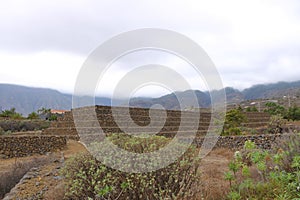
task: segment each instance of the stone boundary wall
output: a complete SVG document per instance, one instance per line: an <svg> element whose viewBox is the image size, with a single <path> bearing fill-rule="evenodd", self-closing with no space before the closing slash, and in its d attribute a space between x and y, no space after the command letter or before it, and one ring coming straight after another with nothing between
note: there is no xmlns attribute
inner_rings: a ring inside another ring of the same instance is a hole
<svg viewBox="0 0 300 200"><path fill-rule="evenodd" d="M272 148L276 148L278 145L281 139L290 137L296 134L290 134L286 133L288 134L271 134L257 135L237 136L219 136L216 144L213 149L220 148L228 148L234 150L240 150L243 148L244 144L247 140L250 140L254 142L258 148L267 150ZM197 139L193 142L195 143L197 147L201 147L204 139L203 137L201 138L195 138ZM208 143L208 145L212 145L210 144Z"/></svg>
<svg viewBox="0 0 300 200"><path fill-rule="evenodd" d="M28 156L35 154L45 154L45 153L63 149L66 145L67 141L66 137L62 136L4 136L0 137L0 156L3 158L21 157Z"/></svg>

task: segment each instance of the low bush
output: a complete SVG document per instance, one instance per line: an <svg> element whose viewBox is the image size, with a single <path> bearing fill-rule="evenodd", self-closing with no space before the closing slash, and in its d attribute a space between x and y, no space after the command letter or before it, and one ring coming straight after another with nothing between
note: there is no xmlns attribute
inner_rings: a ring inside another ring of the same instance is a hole
<svg viewBox="0 0 300 200"><path fill-rule="evenodd" d="M35 119L39 119L39 115L35 112L33 112L29 114L27 118L32 120Z"/></svg>
<svg viewBox="0 0 300 200"><path fill-rule="evenodd" d="M282 133L283 131L283 126L287 123L286 119L285 119L280 115L273 115L272 117L271 115L270 121L268 125L268 127L269 133L274 134Z"/></svg>
<svg viewBox="0 0 300 200"><path fill-rule="evenodd" d="M242 123L248 122L247 121L247 119L241 109L235 109L228 111L226 114L225 121L222 133L222 135L226 136L227 135L241 135L242 133L241 126L242 128Z"/></svg>
<svg viewBox="0 0 300 200"><path fill-rule="evenodd" d="M191 195L190 187L197 183L198 177L198 161L196 158L197 149L191 146L185 154L176 161L168 166L159 170L145 173L126 173L106 166L89 154L82 154L68 160L62 172L66 179L66 194L65 199L173 199L187 197ZM114 134L110 138L112 142L129 151L138 153L149 152L157 149L162 146L167 144L170 140L161 136L154 136L150 138L140 138Z"/></svg>

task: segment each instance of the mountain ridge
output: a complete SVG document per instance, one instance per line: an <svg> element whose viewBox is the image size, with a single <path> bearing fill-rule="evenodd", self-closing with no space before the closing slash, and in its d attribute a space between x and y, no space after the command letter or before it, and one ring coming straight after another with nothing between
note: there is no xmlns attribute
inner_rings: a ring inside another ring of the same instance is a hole
<svg viewBox="0 0 300 200"><path fill-rule="evenodd" d="M17 112L21 113L25 116L34 111L36 111L42 107L56 109L70 110L72 107L72 95L60 92L56 90L47 88L38 88L18 85L10 84L0 84L0 109L4 110L15 107ZM227 98L227 103L239 103L246 100L280 98L284 96L291 95L299 97L300 95L300 81L293 82L281 82L269 84L259 84L245 89L241 91L231 87L224 87ZM167 109L176 109L192 107L196 106L192 100L192 93L193 91L199 101L197 102L200 107L210 107L210 93L206 91L192 90L186 90L168 94L157 98L145 97L137 97L130 99L130 106L148 108L155 104L160 104ZM110 98L106 97L95 97L95 103L99 105L111 105L112 102ZM118 99L113 101L114 105L121 105L124 100ZM184 105L180 105L175 95L181 99ZM221 95L220 91L211 91L216 93L213 95Z"/></svg>

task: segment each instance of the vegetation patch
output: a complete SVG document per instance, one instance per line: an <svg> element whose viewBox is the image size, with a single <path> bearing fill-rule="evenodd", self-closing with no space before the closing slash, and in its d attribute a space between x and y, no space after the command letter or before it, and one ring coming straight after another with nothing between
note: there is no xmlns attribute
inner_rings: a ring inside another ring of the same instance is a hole
<svg viewBox="0 0 300 200"><path fill-rule="evenodd" d="M227 199L237 200L242 199L262 199L269 200L274 199L279 200L300 199L300 135L294 135L281 143L280 148L270 151L259 149L257 149L255 144L250 141L245 142L244 149L241 151L237 151L234 158L229 165L229 171L225 173L225 180L229 181L231 188L231 192L227 195Z"/></svg>
<svg viewBox="0 0 300 200"><path fill-rule="evenodd" d="M66 179L66 194L65 199L177 199L191 196L193 192L189 189L197 183L199 177L198 168L199 161L196 155L199 151L194 147L190 147L186 153L173 163L166 167L153 172L143 173L127 173L107 167L97 160L92 156L88 154L84 154L74 157L67 161L66 165L62 172ZM125 149L140 153L153 151L162 145L168 143L170 139L160 136L156 136L147 142L143 139L136 139L136 137L120 136L121 135L116 136L112 135L111 140L115 143L121 145Z"/></svg>
<svg viewBox="0 0 300 200"><path fill-rule="evenodd" d="M242 130L241 128L243 123L247 122L247 119L241 109L235 109L228 111L226 114L225 121L222 133L223 136L234 135L240 135L242 134Z"/></svg>
<svg viewBox="0 0 300 200"><path fill-rule="evenodd" d="M32 131L41 130L48 128L50 126L50 122L49 121L39 120L14 120L11 119L7 120L0 120L0 134L8 134L12 132L28 131Z"/></svg>
<svg viewBox="0 0 300 200"><path fill-rule="evenodd" d="M266 105L266 109L263 111L269 113L269 114L274 116L278 115L283 117L284 119L296 121L294 120L300 120L300 107L294 106L287 109L284 107L274 102L267 102Z"/></svg>

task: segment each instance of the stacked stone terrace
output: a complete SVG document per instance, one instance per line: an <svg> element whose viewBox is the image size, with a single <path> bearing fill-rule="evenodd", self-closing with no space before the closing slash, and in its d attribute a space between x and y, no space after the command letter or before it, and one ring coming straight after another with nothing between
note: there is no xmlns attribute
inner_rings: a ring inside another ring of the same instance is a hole
<svg viewBox="0 0 300 200"><path fill-rule="evenodd" d="M85 130L87 134L91 133L100 126L105 134L125 132L119 128L113 116L111 107L105 106L96 106L94 107L86 107L74 109L70 112L65 113L64 117L60 118L57 122L53 122L50 128L44 130L43 135L64 135L73 138L79 139L75 125L73 115L76 117L76 124L78 129ZM155 115L157 121L151 121L151 127L147 128L150 122L149 109L139 108L130 108L130 115L132 119L139 127L126 127L129 132L136 133L141 133L162 135L168 137L172 137L178 133L180 122L186 126L181 127L181 132L190 132L196 129L192 121L199 113L191 111L167 110L152 110L151 113ZM259 128L267 125L269 121L270 117L267 113L246 113L248 121L243 125L250 128ZM197 136L202 136L206 135L211 119L211 113L206 111L200 111L200 116L199 125L197 131ZM114 107L117 111L117 115L125 125L130 120L125 113L128 108L122 107ZM96 121L90 112L94 109L98 119ZM166 120L163 126L161 126L161 122L166 114ZM163 127L162 128L157 131L159 127Z"/></svg>
<svg viewBox="0 0 300 200"><path fill-rule="evenodd" d="M245 112L244 114L246 115L247 121L247 122L242 125L249 128L257 128L266 127L269 123L270 119L270 115L268 113L262 112Z"/></svg>
<svg viewBox="0 0 300 200"><path fill-rule="evenodd" d="M20 157L29 156L35 154L44 154L48 152L52 152L54 151L61 150L65 147L67 142L65 137L61 136L62 137L56 136L1 136L0 139L0 157L3 158Z"/></svg>

